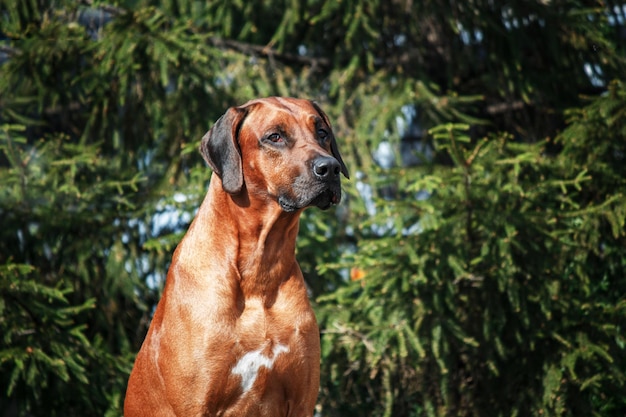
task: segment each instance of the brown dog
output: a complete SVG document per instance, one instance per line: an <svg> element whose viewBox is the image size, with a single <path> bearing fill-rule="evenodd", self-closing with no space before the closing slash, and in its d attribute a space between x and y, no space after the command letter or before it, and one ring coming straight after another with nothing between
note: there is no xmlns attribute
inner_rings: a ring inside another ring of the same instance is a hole
<svg viewBox="0 0 626 417"><path fill-rule="evenodd" d="M214 171L208 193L187 233L175 251L164 291L129 380L124 409L126 417L191 416L312 416L318 393L320 349L319 330L309 301L301 270L295 259L295 244L300 214L308 205L326 209L341 200L340 173L348 177L347 170L338 151L328 118L318 106L311 101L286 98L268 98L251 101L240 107L230 108L202 139L201 153Z"/></svg>

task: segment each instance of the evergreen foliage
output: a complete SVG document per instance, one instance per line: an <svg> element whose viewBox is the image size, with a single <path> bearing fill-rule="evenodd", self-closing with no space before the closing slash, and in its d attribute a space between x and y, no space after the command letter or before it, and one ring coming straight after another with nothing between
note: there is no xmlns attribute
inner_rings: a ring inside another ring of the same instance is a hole
<svg viewBox="0 0 626 417"><path fill-rule="evenodd" d="M258 96L283 95L316 99L329 115L353 180L344 182L345 200L331 211L306 210L301 225L298 255L315 303L322 332L322 384L318 407L322 416L362 415L373 416L623 416L626 411L626 229L626 104L625 3L610 1L419 2L407 0L317 0L200 2L191 0L76 1L0 0L0 411L10 416L120 416L127 377L162 287L171 255L205 194L210 174L197 151L200 138L227 108Z"/></svg>

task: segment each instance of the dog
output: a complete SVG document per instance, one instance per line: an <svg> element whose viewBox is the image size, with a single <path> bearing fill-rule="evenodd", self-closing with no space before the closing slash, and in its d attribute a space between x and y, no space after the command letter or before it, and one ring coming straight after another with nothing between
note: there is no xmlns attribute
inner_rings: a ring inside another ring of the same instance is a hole
<svg viewBox="0 0 626 417"><path fill-rule="evenodd" d="M125 417L218 416L304 417L313 415L319 389L320 367L320 343L318 326L307 295L307 290L295 253L300 213L312 205L324 210L341 201L341 176L350 177L339 152L329 119L316 103L303 99L271 97L252 100L241 106L230 108L202 138L200 152L213 171L207 194L194 220L174 253L163 293L129 378L124 407Z"/></svg>

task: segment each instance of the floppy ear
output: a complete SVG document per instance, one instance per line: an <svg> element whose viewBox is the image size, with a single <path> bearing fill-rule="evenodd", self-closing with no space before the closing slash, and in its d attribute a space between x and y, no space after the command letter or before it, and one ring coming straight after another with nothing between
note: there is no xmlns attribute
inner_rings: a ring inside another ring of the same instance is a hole
<svg viewBox="0 0 626 417"><path fill-rule="evenodd" d="M331 140L330 144L331 152L334 158L339 162L341 169L342 174L348 179L350 178L347 168L344 163L338 149L335 139L334 135L331 131ZM319 106L315 102L311 101L312 105L323 119L328 126L332 128L328 117Z"/></svg>
<svg viewBox="0 0 626 417"><path fill-rule="evenodd" d="M218 119L211 129L203 136L200 147L200 151L205 160L211 167L216 174L221 178L224 191L230 194L236 194L241 191L243 184L242 160L238 142L238 135L241 124L247 112L245 109L232 107L226 113Z"/></svg>

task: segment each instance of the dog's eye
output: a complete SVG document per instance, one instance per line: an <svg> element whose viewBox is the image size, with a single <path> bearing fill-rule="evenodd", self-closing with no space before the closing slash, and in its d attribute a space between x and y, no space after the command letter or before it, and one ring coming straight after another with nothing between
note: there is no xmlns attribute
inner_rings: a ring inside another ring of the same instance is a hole
<svg viewBox="0 0 626 417"><path fill-rule="evenodd" d="M279 143L283 142L283 140L282 136L278 133L272 133L266 138L270 141L274 143Z"/></svg>
<svg viewBox="0 0 626 417"><path fill-rule="evenodd" d="M328 132L326 130L322 129L318 129L317 133L319 138L323 140L325 140L328 136Z"/></svg>

